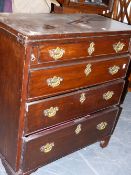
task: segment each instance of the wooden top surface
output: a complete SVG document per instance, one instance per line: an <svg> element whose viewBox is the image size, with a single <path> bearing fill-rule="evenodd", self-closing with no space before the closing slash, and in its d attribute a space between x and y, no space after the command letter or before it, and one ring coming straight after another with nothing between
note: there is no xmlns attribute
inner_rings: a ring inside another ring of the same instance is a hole
<svg viewBox="0 0 131 175"><path fill-rule="evenodd" d="M126 32L131 33L131 26L113 20L105 17L93 14L0 14L0 27L3 28L21 33L21 34L32 37L37 36L57 35L66 34L64 35L73 34L80 34L80 35L84 33L88 35L92 33L92 34L97 33L102 33L119 32L121 33Z"/></svg>

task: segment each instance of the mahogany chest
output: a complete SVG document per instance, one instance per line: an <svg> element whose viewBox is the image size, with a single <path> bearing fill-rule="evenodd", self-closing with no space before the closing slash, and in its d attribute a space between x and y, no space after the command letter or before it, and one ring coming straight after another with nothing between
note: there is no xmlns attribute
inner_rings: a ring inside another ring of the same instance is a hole
<svg viewBox="0 0 131 175"><path fill-rule="evenodd" d="M34 171L38 168L55 160L84 147L99 141L102 148L107 145L117 123L120 112L120 105L124 90L126 77L130 60L129 52L131 32L131 27L98 15L87 15L83 14L67 15L37 14L39 15L1 14L0 19L0 111L0 156L5 167L9 175L27 175Z"/></svg>

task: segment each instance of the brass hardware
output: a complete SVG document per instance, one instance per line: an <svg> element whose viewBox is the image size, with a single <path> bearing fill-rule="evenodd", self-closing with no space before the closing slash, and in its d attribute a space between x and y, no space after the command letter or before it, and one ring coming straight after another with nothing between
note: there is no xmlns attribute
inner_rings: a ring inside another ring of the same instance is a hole
<svg viewBox="0 0 131 175"><path fill-rule="evenodd" d="M44 115L49 117L50 118L55 116L57 111L60 109L57 107L51 107L48 109L44 110Z"/></svg>
<svg viewBox="0 0 131 175"><path fill-rule="evenodd" d="M95 44L93 41L91 44L90 42L90 45L88 49L88 55L89 53L90 57L95 50L95 46L94 48Z"/></svg>
<svg viewBox="0 0 131 175"><path fill-rule="evenodd" d="M126 68L126 64L123 64L122 68L125 69Z"/></svg>
<svg viewBox="0 0 131 175"><path fill-rule="evenodd" d="M109 68L109 73L112 75L116 74L119 70L121 68L118 66L114 65L114 66Z"/></svg>
<svg viewBox="0 0 131 175"><path fill-rule="evenodd" d="M81 131L82 130L81 127L83 125L79 124L76 128L75 130L75 134L78 135Z"/></svg>
<svg viewBox="0 0 131 175"><path fill-rule="evenodd" d="M81 104L86 100L85 93L82 93L80 97L80 102Z"/></svg>
<svg viewBox="0 0 131 175"><path fill-rule="evenodd" d="M31 60L32 62L36 60L36 58L34 54L31 54Z"/></svg>
<svg viewBox="0 0 131 175"><path fill-rule="evenodd" d="M113 48L116 52L117 53L123 50L123 49L125 45L126 44L122 43L119 41L118 43L114 44L113 43Z"/></svg>
<svg viewBox="0 0 131 175"><path fill-rule="evenodd" d="M105 129L107 126L108 125L107 122L102 122L98 124L96 128L100 131Z"/></svg>
<svg viewBox="0 0 131 175"><path fill-rule="evenodd" d="M55 87L59 86L60 84L63 80L63 78L54 76L55 77L47 79L47 83L49 87L50 86L54 88Z"/></svg>
<svg viewBox="0 0 131 175"><path fill-rule="evenodd" d="M85 71L84 71L87 77L91 72L92 70L91 71L91 66L93 65L89 64L86 66L86 67Z"/></svg>
<svg viewBox="0 0 131 175"><path fill-rule="evenodd" d="M55 49L49 50L49 53L50 57L51 57L55 60L57 60L61 58L62 58L63 54L64 56L65 50L58 47Z"/></svg>
<svg viewBox="0 0 131 175"><path fill-rule="evenodd" d="M19 43L24 44L28 41L28 36L26 36L20 33L18 33L17 40Z"/></svg>
<svg viewBox="0 0 131 175"><path fill-rule="evenodd" d="M40 150L41 152L48 153L52 150L54 146L54 142L50 143L48 143L40 148Z"/></svg>
<svg viewBox="0 0 131 175"><path fill-rule="evenodd" d="M109 91L103 94L103 99L107 100L111 99L114 94L114 92L113 91Z"/></svg>

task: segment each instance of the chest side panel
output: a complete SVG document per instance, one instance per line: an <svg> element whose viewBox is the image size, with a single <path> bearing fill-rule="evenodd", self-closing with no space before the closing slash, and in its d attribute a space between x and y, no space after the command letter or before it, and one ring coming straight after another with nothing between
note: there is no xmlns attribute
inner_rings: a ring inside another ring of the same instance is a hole
<svg viewBox="0 0 131 175"><path fill-rule="evenodd" d="M23 60L24 54L24 48L11 38L10 35L6 34L1 29L0 31L0 72L1 70L0 77L0 141L0 152L11 166L14 170L15 168L17 147L18 135L19 115L20 111L20 107L22 84L22 77L24 58Z"/></svg>

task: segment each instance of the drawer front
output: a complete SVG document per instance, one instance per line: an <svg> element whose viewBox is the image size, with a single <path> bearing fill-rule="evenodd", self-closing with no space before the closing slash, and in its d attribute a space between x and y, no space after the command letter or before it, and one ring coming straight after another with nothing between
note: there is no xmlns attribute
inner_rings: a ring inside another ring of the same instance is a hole
<svg viewBox="0 0 131 175"><path fill-rule="evenodd" d="M48 69L36 70L30 72L29 86L28 89L28 97L29 99L41 97L45 97L66 92L80 88L86 87L99 84L105 82L119 78L124 77L126 74L129 62L129 58L128 57L124 57L122 58L118 58L106 60L92 61L79 64L69 65L62 67L57 67Z"/></svg>
<svg viewBox="0 0 131 175"><path fill-rule="evenodd" d="M83 90L80 90L74 93L70 93L66 95L62 95L55 97L36 102L37 103L30 104L29 102L28 106L28 110L26 118L26 125L25 123L26 128L25 133L28 134L35 131L46 128L47 127L58 124L58 123L68 121L75 118L84 116L88 114L102 109L111 106L118 104L123 90L124 83L125 82L120 80L115 82L91 88Z"/></svg>
<svg viewBox="0 0 131 175"><path fill-rule="evenodd" d="M108 135L110 135L114 126L118 112L118 108L113 108L98 113L93 115L92 114L92 118L88 119L88 117L82 118L81 120L73 121L67 124L52 128L52 129L44 131L43 133L36 134L25 138L25 145L23 155L24 160L23 161L23 166L24 172L28 171L35 168L35 169L39 166L41 166L59 158L68 154L74 151L84 147L97 141L100 140Z"/></svg>
<svg viewBox="0 0 131 175"><path fill-rule="evenodd" d="M113 54L123 53L128 52L129 42L129 36L124 36L120 35L122 36L114 36L100 37L84 39L83 41L79 40L73 40L61 41L57 41L50 43L45 43L42 45L35 47L32 48L31 59L31 64L37 64L49 62L58 62L66 60L79 59L87 57Z"/></svg>

